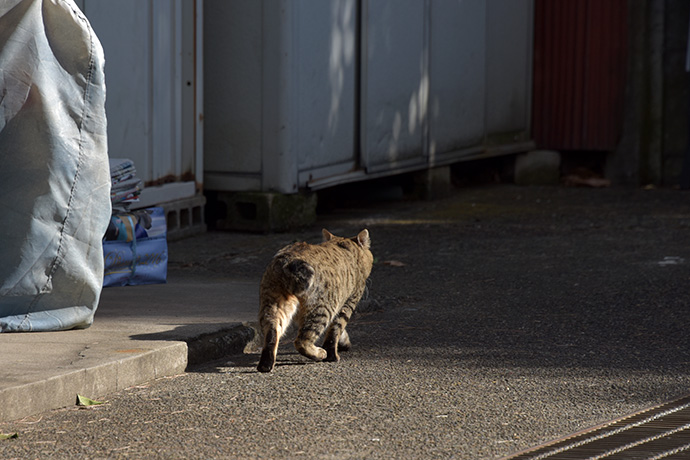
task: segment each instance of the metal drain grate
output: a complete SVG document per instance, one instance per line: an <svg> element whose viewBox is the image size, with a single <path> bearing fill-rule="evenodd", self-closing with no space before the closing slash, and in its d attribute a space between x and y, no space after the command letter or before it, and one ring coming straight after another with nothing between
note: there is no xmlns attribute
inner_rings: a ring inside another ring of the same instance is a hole
<svg viewBox="0 0 690 460"><path fill-rule="evenodd" d="M690 395L678 400L670 402L606 424L506 458L512 460L533 460L592 459L620 460L643 459L653 460L662 459L669 460L690 459Z"/></svg>

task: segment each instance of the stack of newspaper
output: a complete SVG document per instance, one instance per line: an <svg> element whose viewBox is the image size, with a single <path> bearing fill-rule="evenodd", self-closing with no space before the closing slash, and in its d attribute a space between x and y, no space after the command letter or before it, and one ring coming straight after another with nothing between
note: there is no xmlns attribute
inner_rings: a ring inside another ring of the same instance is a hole
<svg viewBox="0 0 690 460"><path fill-rule="evenodd" d="M133 161L128 159L124 159L110 158L110 170L112 186L111 191L111 198L112 206L114 211L128 211L132 203L139 201L139 196L143 187L141 180L136 177L136 170Z"/></svg>

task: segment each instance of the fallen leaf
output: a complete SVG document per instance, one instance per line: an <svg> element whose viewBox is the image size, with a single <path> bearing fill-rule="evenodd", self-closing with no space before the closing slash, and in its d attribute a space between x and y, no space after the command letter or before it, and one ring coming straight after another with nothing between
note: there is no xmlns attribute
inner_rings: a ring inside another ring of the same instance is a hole
<svg viewBox="0 0 690 460"><path fill-rule="evenodd" d="M14 439L18 438L18 433L5 434L1 433L0 434L0 440L10 439Z"/></svg>
<svg viewBox="0 0 690 460"><path fill-rule="evenodd" d="M104 404L104 402L96 401L86 397L79 395L77 395L77 405L80 406L91 406Z"/></svg>
<svg viewBox="0 0 690 460"><path fill-rule="evenodd" d="M381 262L385 265L387 265L397 267L402 267L406 266L406 264L400 261L394 260L388 260Z"/></svg>

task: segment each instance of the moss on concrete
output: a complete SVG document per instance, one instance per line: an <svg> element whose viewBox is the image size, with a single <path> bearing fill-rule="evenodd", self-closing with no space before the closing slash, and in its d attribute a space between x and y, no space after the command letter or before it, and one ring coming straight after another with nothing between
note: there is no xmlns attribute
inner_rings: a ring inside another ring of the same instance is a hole
<svg viewBox="0 0 690 460"><path fill-rule="evenodd" d="M289 230L312 224L316 219L316 212L317 196L313 193L284 194L268 192L222 192L217 195L217 200L225 204L227 211L226 215L219 218L216 224L217 228L224 229L263 232L277 232Z"/></svg>

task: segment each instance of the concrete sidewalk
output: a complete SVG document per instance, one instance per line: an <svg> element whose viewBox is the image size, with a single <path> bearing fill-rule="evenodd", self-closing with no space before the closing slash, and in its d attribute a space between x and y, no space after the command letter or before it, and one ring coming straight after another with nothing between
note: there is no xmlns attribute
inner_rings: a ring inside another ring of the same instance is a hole
<svg viewBox="0 0 690 460"><path fill-rule="evenodd" d="M241 323L257 320L258 284L234 279L215 278L211 281L187 278L173 274L167 284L110 288L104 288L94 324L89 329L43 333L15 333L0 334L0 346L3 351L0 379L0 422L18 419L47 410L74 405L78 394L93 398L114 392L152 379L183 373L188 365L203 362L241 351L254 335L254 329Z"/></svg>

